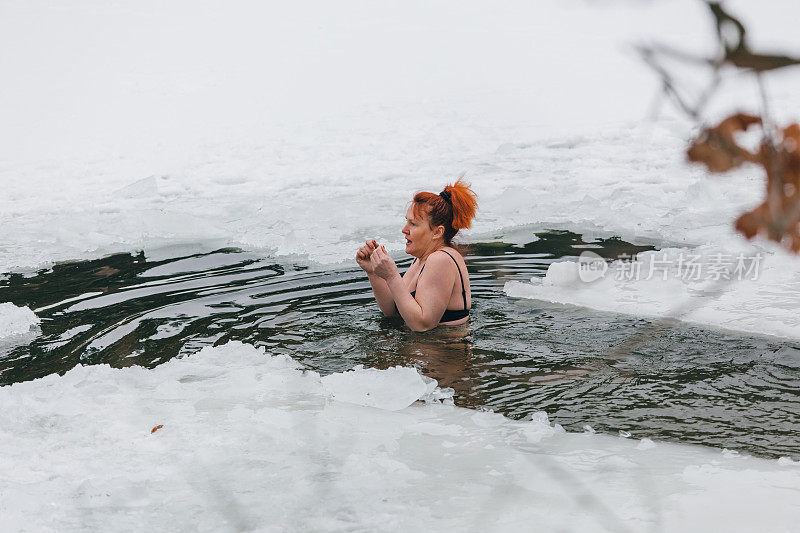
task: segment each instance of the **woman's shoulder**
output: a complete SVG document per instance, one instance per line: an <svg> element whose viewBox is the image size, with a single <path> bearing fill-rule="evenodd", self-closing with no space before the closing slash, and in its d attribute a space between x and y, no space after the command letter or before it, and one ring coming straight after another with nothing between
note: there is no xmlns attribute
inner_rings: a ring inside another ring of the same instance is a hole
<svg viewBox="0 0 800 533"><path fill-rule="evenodd" d="M458 249L451 247L445 247L438 250L434 253L443 252L447 255L449 255L458 261L459 259L463 261L463 256Z"/></svg>
<svg viewBox="0 0 800 533"><path fill-rule="evenodd" d="M454 265L460 269L459 261L463 263L463 258L457 250L449 247L442 248L432 253L431 254L426 261L426 263L432 260L437 263Z"/></svg>

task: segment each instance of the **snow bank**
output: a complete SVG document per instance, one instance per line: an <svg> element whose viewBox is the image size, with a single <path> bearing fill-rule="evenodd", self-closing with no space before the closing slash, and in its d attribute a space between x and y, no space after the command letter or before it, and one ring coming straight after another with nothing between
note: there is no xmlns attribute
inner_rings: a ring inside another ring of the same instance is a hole
<svg viewBox="0 0 800 533"><path fill-rule="evenodd" d="M695 248L670 248L640 253L634 261L613 261L599 278L591 280L581 274L579 261L564 261L551 264L544 278L534 277L529 284L510 280L503 289L509 296L582 306L600 310L650 317L674 316L677 310L687 310L678 318L686 322L738 331L800 339L800 267L798 258L777 250L770 251L744 246L736 250L709 245Z"/></svg>
<svg viewBox="0 0 800 533"><path fill-rule="evenodd" d="M11 336L22 335L29 333L33 327L41 323L39 318L29 307L19 307L7 302L8 303L0 303L0 340Z"/></svg>
<svg viewBox="0 0 800 533"><path fill-rule="evenodd" d="M289 530L462 530L470 528L509 531L528 528L594 531L629 529L764 531L786 530L800 519L800 503L786 487L800 486L800 466L791 460L771 461L695 447L566 432L540 412L530 421L513 421L489 412L477 412L435 402L389 411L332 400L328 385L348 379L359 389L383 390L387 399L400 390L403 404L411 369L363 370L321 378L285 356L270 356L251 346L233 341L148 370L137 366L117 370L103 365L76 367L61 377L56 375L0 388L0 495L2 530L86 530L171 529L180 531Z"/></svg>

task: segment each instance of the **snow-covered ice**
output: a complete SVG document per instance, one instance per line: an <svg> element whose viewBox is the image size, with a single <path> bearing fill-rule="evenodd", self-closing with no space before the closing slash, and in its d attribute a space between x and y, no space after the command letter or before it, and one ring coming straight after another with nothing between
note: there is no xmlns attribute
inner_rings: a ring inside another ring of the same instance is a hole
<svg viewBox="0 0 800 533"><path fill-rule="evenodd" d="M417 400L421 399L432 393L435 387L435 380L426 379L413 368L397 366L384 370L380 370L369 368L365 369L360 365L351 370L343 373L335 373L322 378L323 386L335 400L394 411L406 408Z"/></svg>
<svg viewBox="0 0 800 533"><path fill-rule="evenodd" d="M703 245L692 249L670 248L639 253L632 262L614 261L602 277L593 281L584 281L579 274L579 261L563 261L550 264L545 278L534 277L529 284L510 280L503 289L511 297L531 298L557 303L582 306L599 310L648 317L675 317L687 322L735 331L800 339L800 270L798 258L778 250L767 251L741 246L737 250L710 245Z"/></svg>
<svg viewBox="0 0 800 533"><path fill-rule="evenodd" d="M10 337L27 334L41 322L39 318L29 307L18 307L11 303L0 303L0 341L8 337Z"/></svg>
<svg viewBox="0 0 800 533"><path fill-rule="evenodd" d="M0 491L3 495L0 525L3 530L104 531L135 529L190 531L277 530L477 530L509 531L523 529L601 531L620 529L678 531L692 530L775 531L790 529L800 515L800 504L790 488L800 486L800 467L797 462L759 459L705 448L593 434L567 433L541 413L527 421L513 421L494 413L474 411L440 403L418 404L396 411L338 401L329 391L322 378L285 356L271 356L249 345L233 342L147 369L136 367L113 369L105 365L79 366L65 373L1 388ZM373 371L354 376L362 388L381 388L404 403L407 376L393 370Z"/></svg>
<svg viewBox="0 0 800 533"><path fill-rule="evenodd" d="M500 9L477 2L412 3L395 6L311 2L279 7L245 0L234 9L224 2L173 2L168 10L158 3L58 5L37 0L5 3L0 21L0 62L5 78L0 90L0 183L0 271L28 269L55 261L93 257L108 253L195 243L209 248L230 245L328 263L350 260L354 246L367 237L378 238L394 251L403 250L400 229L405 204L416 189L435 189L465 170L482 199L473 237L496 237L521 226L598 230L674 243L698 244L731 237L730 222L739 211L757 203L763 185L752 169L714 180L684 163L682 152L690 125L667 114L653 125L645 121L659 83L630 49L633 44L656 39L703 53L712 50L712 21L701 2L509 2ZM740 0L731 6L750 23L749 37L756 47L798 47L791 2L754 6ZM775 115L789 119L797 108L796 73L769 77ZM710 115L728 112L732 101L757 106L757 94L735 78L711 107Z"/></svg>
<svg viewBox="0 0 800 533"><path fill-rule="evenodd" d="M701 2L511 2L498 9L475 1L395 6L311 3L277 7L248 0L239 4L175 2L167 9L152 3L66 6L40 1L5 3L0 21L0 113L4 118L0 133L0 271L26 271L51 263L143 249L152 254L172 245L204 250L235 245L254 252L295 257L322 265L351 263L354 249L366 238L376 238L397 254L404 248L400 232L405 206L416 189L435 189L464 170L480 196L480 213L468 238L487 240L551 227L688 249L705 243L738 250L744 243L730 228L736 216L759 202L764 185L757 169L742 169L728 176L710 178L701 168L688 166L682 154L692 126L663 105L661 121L646 121L659 87L656 79L631 50L635 43L658 41L706 54L713 50L712 21ZM791 12L800 15L796 3L755 4L729 1L728 7L748 22L750 44L757 49L800 50ZM757 112L759 100L754 84L730 75L708 109L709 121L740 107ZM774 114L782 121L797 120L799 72L789 71L766 77ZM791 303L794 288L770 284L765 291ZM534 289L514 294L555 299ZM799 270L791 261L781 261L781 269ZM635 291L648 301L654 296L643 289ZM572 303L584 305L587 299L576 295ZM729 318L701 320L714 325Z"/></svg>

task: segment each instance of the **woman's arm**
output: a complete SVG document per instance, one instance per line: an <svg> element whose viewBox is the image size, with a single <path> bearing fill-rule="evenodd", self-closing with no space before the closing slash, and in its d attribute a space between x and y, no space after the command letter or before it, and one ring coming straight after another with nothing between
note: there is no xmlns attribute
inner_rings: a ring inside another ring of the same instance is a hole
<svg viewBox="0 0 800 533"><path fill-rule="evenodd" d="M426 276L417 280L416 300L405 285L394 262L388 255L383 248L377 248L371 258L375 274L379 276L385 280L398 311L411 330L418 331L427 331L437 326L447 306L455 279L455 273L449 264L447 259L441 254L432 254L426 261Z"/></svg>
<svg viewBox="0 0 800 533"><path fill-rule="evenodd" d="M397 310L394 299L386 280L373 273L368 273L368 277L376 300L380 309L385 316L389 317L397 315Z"/></svg>

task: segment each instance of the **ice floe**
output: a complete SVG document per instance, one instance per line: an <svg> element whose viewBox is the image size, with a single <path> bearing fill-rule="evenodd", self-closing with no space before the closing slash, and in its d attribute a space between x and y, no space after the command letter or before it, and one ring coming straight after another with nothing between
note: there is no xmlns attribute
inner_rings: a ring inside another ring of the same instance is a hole
<svg viewBox="0 0 800 533"><path fill-rule="evenodd" d="M503 289L509 296L535 299L645 317L674 317L687 322L736 331L800 339L800 260L779 250L769 250L742 246L738 250L709 245L692 248L670 248L639 253L634 260L618 260L611 263L599 278L589 281L581 272L581 267L592 263L569 260L551 264L544 278L535 277L528 283L508 281Z"/></svg>
<svg viewBox="0 0 800 533"><path fill-rule="evenodd" d="M20 307L8 302L4 303L0 303L0 340L9 337L27 334L41 322L39 318L29 307Z"/></svg>

